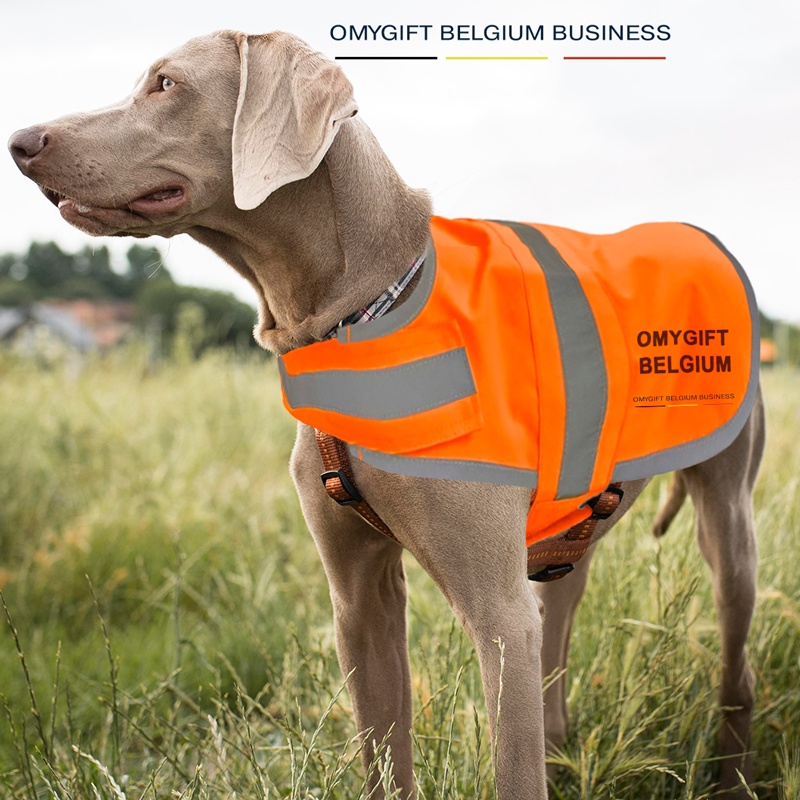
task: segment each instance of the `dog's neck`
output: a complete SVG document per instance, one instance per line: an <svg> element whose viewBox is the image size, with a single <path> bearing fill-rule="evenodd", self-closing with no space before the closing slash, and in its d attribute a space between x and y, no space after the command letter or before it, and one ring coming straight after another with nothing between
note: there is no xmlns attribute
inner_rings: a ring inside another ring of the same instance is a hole
<svg viewBox="0 0 800 800"><path fill-rule="evenodd" d="M367 126L355 118L344 123L320 166L309 178L281 187L256 209L246 212L230 208L222 224L192 229L189 234L215 251L253 284L259 298L259 320L254 334L262 346L279 354L322 338L337 322L375 297L402 275L427 246L431 204L426 192L409 188L398 175Z"/></svg>

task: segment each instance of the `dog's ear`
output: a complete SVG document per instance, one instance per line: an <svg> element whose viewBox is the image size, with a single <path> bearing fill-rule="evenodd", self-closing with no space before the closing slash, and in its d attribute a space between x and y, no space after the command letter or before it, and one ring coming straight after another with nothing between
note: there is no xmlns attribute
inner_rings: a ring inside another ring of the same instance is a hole
<svg viewBox="0 0 800 800"><path fill-rule="evenodd" d="M357 109L351 84L339 67L292 35L277 32L270 34L238 37L240 57L240 84L232 137L232 159L234 198L237 208L244 210L256 208L274 191L285 184L307 177L316 169L330 146L341 122L355 114Z"/></svg>

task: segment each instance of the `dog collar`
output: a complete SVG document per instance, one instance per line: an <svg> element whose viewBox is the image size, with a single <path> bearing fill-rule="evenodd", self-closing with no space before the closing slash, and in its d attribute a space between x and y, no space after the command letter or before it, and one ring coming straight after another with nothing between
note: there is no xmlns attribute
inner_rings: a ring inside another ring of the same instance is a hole
<svg viewBox="0 0 800 800"><path fill-rule="evenodd" d="M388 287L385 291L369 304L354 312L342 320L329 331L322 339L326 340L336 336L338 329L351 325L376 319L382 316L389 311L403 291L408 285L424 262L427 250L415 260L407 271L399 280Z"/></svg>

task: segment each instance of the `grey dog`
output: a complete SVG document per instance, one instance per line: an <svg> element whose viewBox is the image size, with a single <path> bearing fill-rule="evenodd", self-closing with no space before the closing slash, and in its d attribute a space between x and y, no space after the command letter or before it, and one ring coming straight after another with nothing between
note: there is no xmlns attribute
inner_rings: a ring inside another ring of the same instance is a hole
<svg viewBox="0 0 800 800"><path fill-rule="evenodd" d="M75 114L15 132L8 146L21 171L38 184L68 222L91 235L170 236L185 232L214 251L251 283L258 297L259 318L255 334L261 345L278 354L321 339L338 322L382 293L426 248L431 209L428 195L403 183L366 125L358 119L351 85L337 65L285 32L254 36L224 31L192 40L153 64L122 103L93 112ZM390 734L396 783L403 798L415 796L411 743L412 711L406 629L406 584L401 555L406 547L440 587L477 650L488 709L496 708L502 669L497 639L504 643L502 724L495 729L497 797L504 800L547 797L546 749L562 746L567 728L564 677L542 694L542 676L557 673L566 662L571 622L585 585L591 551L568 579L531 588L526 578L525 526L530 490L516 487L389 475L361 462L353 465L357 485L403 546L381 535L352 511L330 501L319 482L320 462L312 430L300 424L290 466L303 510L327 574L334 609L337 652L344 673L354 671L349 684L358 730L371 731L363 756L370 763L375 742ZM750 723L755 680L744 649L756 596L756 548L751 495L765 441L761 396L743 430L724 453L677 473L672 492L655 525L663 533L688 493L697 511L699 548L711 567L722 642L720 755L722 788L732 797L743 791L736 770L750 779ZM618 519L647 483L642 480L627 482ZM596 539L611 525L599 523Z"/></svg>

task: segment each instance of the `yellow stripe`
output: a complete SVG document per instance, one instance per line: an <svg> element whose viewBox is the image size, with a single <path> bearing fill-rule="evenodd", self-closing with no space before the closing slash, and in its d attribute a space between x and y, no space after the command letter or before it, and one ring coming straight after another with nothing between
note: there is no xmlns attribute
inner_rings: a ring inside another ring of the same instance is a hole
<svg viewBox="0 0 800 800"><path fill-rule="evenodd" d="M548 60L548 56L447 56L445 60Z"/></svg>

